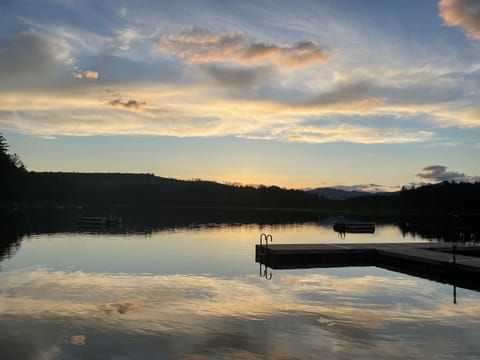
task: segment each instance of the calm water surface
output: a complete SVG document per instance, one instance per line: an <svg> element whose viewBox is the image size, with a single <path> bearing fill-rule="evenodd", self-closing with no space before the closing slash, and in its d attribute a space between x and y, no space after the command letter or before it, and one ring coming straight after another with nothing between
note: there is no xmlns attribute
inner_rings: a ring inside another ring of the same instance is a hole
<svg viewBox="0 0 480 360"><path fill-rule="evenodd" d="M375 234L347 234L346 239L340 239L330 226L313 223L273 225L243 224L180 227L140 234L120 234L58 233L25 236L15 255L0 262L0 359L373 359L421 359L430 358L453 359L478 359L480 355L480 296L477 292L456 288L457 304L453 304L453 290L451 286L371 267L272 271L272 279L267 281L254 260L254 246L262 232L273 234L274 243L313 242L400 242L423 240L404 234L395 225L379 225Z"/></svg>

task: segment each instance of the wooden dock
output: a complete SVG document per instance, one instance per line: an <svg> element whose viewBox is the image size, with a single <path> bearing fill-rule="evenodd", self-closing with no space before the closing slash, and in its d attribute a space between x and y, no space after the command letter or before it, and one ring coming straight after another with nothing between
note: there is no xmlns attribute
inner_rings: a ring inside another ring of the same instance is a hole
<svg viewBox="0 0 480 360"><path fill-rule="evenodd" d="M256 245L256 261L273 269L311 268L320 267L374 266L454 285L476 290L480 290L480 246L452 245L453 244L416 242L417 243L380 243L358 244L294 244Z"/></svg>

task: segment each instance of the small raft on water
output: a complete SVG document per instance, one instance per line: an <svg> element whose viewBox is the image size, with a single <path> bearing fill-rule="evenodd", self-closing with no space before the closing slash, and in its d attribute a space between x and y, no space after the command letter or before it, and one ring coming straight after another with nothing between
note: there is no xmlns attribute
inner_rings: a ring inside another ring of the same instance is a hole
<svg viewBox="0 0 480 360"><path fill-rule="evenodd" d="M334 231L341 233L374 233L375 231L375 224L369 223L335 223L333 226Z"/></svg>
<svg viewBox="0 0 480 360"><path fill-rule="evenodd" d="M116 228L120 227L122 221L121 218L115 217L78 217L76 224L78 228L95 229L101 229Z"/></svg>

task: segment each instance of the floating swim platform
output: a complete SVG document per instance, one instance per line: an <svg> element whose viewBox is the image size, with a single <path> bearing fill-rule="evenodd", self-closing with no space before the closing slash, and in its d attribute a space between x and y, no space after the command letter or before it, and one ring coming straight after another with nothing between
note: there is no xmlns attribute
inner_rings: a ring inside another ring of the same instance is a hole
<svg viewBox="0 0 480 360"><path fill-rule="evenodd" d="M122 222L122 219L118 217L78 217L76 223L77 227L82 228L98 228L102 229L109 228L115 228L120 226Z"/></svg>

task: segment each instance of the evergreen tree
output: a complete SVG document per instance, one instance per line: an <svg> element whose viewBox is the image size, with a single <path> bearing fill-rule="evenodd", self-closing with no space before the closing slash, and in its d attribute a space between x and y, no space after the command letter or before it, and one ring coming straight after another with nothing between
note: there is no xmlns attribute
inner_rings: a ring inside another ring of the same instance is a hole
<svg viewBox="0 0 480 360"><path fill-rule="evenodd" d="M0 154L2 155L6 154L8 149L8 145L4 136L0 132Z"/></svg>
<svg viewBox="0 0 480 360"><path fill-rule="evenodd" d="M1 132L0 135L0 204L7 204L23 200L26 193L27 174L25 166L17 154L9 154L8 151L9 146L5 138Z"/></svg>

